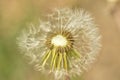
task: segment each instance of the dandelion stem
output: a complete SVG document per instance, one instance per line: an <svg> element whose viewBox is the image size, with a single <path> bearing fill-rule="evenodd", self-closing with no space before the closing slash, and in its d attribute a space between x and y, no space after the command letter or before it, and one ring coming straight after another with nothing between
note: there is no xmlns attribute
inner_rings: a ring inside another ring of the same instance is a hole
<svg viewBox="0 0 120 80"><path fill-rule="evenodd" d="M45 53L44 57L42 59L42 66L44 66L50 56L51 52L52 51L47 51L49 52Z"/></svg>
<svg viewBox="0 0 120 80"><path fill-rule="evenodd" d="M63 54L59 53L58 63L57 66L58 71L59 70L61 66L60 65L62 61L62 55Z"/></svg>
<svg viewBox="0 0 120 80"><path fill-rule="evenodd" d="M51 68L56 69L56 63L58 55L56 52L55 55L53 62L53 67Z"/></svg>
<svg viewBox="0 0 120 80"><path fill-rule="evenodd" d="M65 77L65 80L70 80L70 78L67 74Z"/></svg>
<svg viewBox="0 0 120 80"><path fill-rule="evenodd" d="M52 58L51 63L51 67L53 70L53 65L56 53L56 48L52 50Z"/></svg>
<svg viewBox="0 0 120 80"><path fill-rule="evenodd" d="M66 71L68 66L67 63L67 57L65 52L63 55L64 63L64 67Z"/></svg>

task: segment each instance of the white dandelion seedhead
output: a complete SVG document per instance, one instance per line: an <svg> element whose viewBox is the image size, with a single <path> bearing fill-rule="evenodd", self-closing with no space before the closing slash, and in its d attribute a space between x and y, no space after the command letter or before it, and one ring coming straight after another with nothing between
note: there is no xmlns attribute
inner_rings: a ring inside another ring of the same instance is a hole
<svg viewBox="0 0 120 80"><path fill-rule="evenodd" d="M75 75L80 75L82 71L87 69L92 62L94 61L95 57L98 52L100 48L100 39L101 37L99 33L98 29L89 13L88 13L83 10L73 10L67 8L63 9L57 9L53 10L53 13L49 14L48 17L48 21L40 21L39 25L38 26L34 26L32 25L26 30L18 37L18 44L21 50L22 51L33 60L31 61L36 63L36 67L41 71L43 70L46 72L51 72L54 74L55 78L55 80L59 80L66 77L67 76L71 77Z"/></svg>

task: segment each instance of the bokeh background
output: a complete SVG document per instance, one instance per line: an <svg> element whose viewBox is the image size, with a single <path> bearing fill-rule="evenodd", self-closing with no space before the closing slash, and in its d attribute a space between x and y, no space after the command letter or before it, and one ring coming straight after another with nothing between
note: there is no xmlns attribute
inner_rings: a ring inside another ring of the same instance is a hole
<svg viewBox="0 0 120 80"><path fill-rule="evenodd" d="M35 22L41 18L42 18L42 15L49 13L51 9L58 7L62 7L79 8L83 8L91 13L92 15L95 19L96 24L98 24L102 35L102 50L101 50L96 62L93 64L91 69L84 73L82 77L81 76L81 80L120 80L120 1L118 0L0 0L0 80L49 80L49 76L47 77L42 74L34 69L32 65L30 65L28 60L21 54L17 47L16 42L16 38L20 33L20 31L24 28L30 23ZM77 78L73 80L80 80L80 78Z"/></svg>

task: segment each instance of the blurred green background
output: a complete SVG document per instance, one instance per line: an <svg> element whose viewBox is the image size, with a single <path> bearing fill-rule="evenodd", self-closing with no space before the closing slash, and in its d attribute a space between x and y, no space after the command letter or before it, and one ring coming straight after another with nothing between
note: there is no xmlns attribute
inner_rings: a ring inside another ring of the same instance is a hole
<svg viewBox="0 0 120 80"><path fill-rule="evenodd" d="M91 13L94 18L95 18L95 23L99 25L100 31L103 37L102 40L102 44L103 46L99 56L97 57L98 59L97 60L91 69L84 73L83 77L81 78L84 80L120 80L120 25L119 27L120 21L120 16L119 12L120 10L119 6L117 6L117 11L116 9L116 5L118 5L119 1L120 0L0 0L0 80L50 80L49 77L44 76L44 75L37 71L35 71L32 65L28 64L29 61L21 54L17 47L16 42L16 38L20 33L21 30L26 27L29 23L34 22L35 22L41 18L42 18L42 15L49 13L51 9L58 7L68 7L72 8L76 7L79 8L83 8ZM80 78L76 78L78 79L73 79L76 80L80 80Z"/></svg>

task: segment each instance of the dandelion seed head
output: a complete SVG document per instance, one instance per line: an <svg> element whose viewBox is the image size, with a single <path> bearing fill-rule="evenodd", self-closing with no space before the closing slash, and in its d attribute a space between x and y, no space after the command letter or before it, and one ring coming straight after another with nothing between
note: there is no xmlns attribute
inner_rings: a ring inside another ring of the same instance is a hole
<svg viewBox="0 0 120 80"><path fill-rule="evenodd" d="M53 37L51 41L52 44L56 46L66 46L67 45L67 41L65 37L61 35L56 35L58 36Z"/></svg>
<svg viewBox="0 0 120 80"><path fill-rule="evenodd" d="M48 19L49 20L45 21L40 20L39 25L39 26L30 25L18 38L18 45L22 52L26 54L25 55L31 58L32 59L32 63L36 63L36 65L37 69L41 71L43 70L48 73L48 72L52 72L54 74L55 78L55 80L62 80L60 79L65 78L66 75L70 77L77 75L79 76L84 70L87 70L90 65L90 64L94 62L95 58L99 51L101 46L100 42L101 36L99 33L99 29L98 28L94 22L93 19L89 13L83 10L76 10L78 9L72 10L68 8L64 8L62 9L54 9L53 12L54 13L48 14Z"/></svg>

